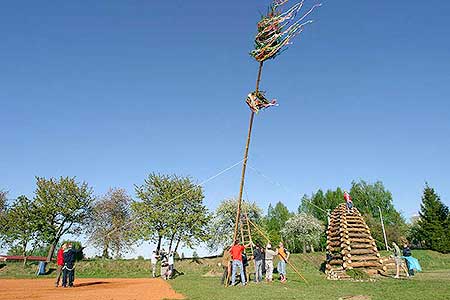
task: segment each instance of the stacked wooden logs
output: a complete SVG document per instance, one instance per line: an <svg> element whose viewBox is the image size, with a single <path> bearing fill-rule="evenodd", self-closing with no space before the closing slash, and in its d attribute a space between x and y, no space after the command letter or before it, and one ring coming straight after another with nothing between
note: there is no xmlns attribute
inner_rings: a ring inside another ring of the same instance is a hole
<svg viewBox="0 0 450 300"><path fill-rule="evenodd" d="M379 254L374 240L371 235L370 230L358 210L354 207L349 213L344 202L338 206L332 213L327 231L327 255L326 274L329 279L341 279L348 278L344 271L355 268L361 268L370 275L377 274L382 267Z"/></svg>

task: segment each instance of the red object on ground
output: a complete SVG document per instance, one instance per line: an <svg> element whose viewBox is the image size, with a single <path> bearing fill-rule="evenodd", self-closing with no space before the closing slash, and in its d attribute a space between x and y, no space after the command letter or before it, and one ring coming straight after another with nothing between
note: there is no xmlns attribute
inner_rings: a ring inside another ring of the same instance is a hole
<svg viewBox="0 0 450 300"><path fill-rule="evenodd" d="M242 253L245 249L246 248L242 245L235 245L231 247L230 252L233 260L238 260L242 261Z"/></svg>
<svg viewBox="0 0 450 300"><path fill-rule="evenodd" d="M134 299L145 300L180 299L184 299L184 295L175 292L167 282L161 279L150 279L146 278L134 279L105 278L85 279L76 278L74 288L56 288L54 285L54 278L50 279L1 279L0 282L1 299L14 300L19 300L30 299L37 300L60 299L93 300L136 300Z"/></svg>

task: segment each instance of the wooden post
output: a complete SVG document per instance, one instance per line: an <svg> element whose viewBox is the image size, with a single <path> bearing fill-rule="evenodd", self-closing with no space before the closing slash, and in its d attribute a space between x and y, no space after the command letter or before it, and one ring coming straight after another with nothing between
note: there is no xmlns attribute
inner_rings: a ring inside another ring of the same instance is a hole
<svg viewBox="0 0 450 300"><path fill-rule="evenodd" d="M245 180L245 175L248 157L249 148L251 137L253 122L255 113L251 110L248 132L244 154L240 186L238 200L238 204L236 213L234 233L233 236L233 245L237 238L241 214L242 198ZM259 85L261 78L263 64L262 60L259 65L258 73L257 77L256 86L256 94L259 90ZM226 280L225 286L228 286L229 277L231 272L229 272Z"/></svg>
<svg viewBox="0 0 450 300"><path fill-rule="evenodd" d="M241 178L239 193L238 200L238 205L236 214L234 234L233 237L233 243L237 238L238 230L238 226L240 219L242 200L243 191L245 180L245 175L248 157L249 145L250 145L251 135L254 117L255 114L252 110L250 117L249 127L244 155ZM257 78L256 85L256 94L259 90L259 82L260 84L263 62L260 62Z"/></svg>
<svg viewBox="0 0 450 300"><path fill-rule="evenodd" d="M386 250L390 249L388 248L388 244L385 230L383 219L381 211L381 208L378 206L379 211L381 220L382 227L384 238L385 243L386 247Z"/></svg>

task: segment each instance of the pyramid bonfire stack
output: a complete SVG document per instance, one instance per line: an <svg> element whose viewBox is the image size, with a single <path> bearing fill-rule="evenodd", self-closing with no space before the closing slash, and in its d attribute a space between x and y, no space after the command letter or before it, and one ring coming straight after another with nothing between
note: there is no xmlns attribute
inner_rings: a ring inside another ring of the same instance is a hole
<svg viewBox="0 0 450 300"><path fill-rule="evenodd" d="M358 210L354 207L350 213L347 212L347 208L345 203L338 206L332 213L327 231L327 252L328 254L326 268L327 279L344 279L350 277L346 274L346 270L355 269L360 269L371 275L377 274L382 268L380 258L375 241L372 237L369 229Z"/></svg>

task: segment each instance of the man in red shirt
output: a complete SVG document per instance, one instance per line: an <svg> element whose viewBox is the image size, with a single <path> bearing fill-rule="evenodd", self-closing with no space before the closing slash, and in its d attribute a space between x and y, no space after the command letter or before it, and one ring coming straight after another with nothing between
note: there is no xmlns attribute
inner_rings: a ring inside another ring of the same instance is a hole
<svg viewBox="0 0 450 300"><path fill-rule="evenodd" d="M242 258L242 254L245 250L245 246L240 244L237 240L236 240L230 250L230 252L232 259L232 286L236 285L235 284L236 270L239 266L241 281L244 287L246 284L246 280L243 267Z"/></svg>
<svg viewBox="0 0 450 300"><path fill-rule="evenodd" d="M63 257L64 251L67 247L68 246L64 243L58 251L57 254L57 269L55 285L57 288L59 285L59 284L62 272L62 269L64 265L64 259Z"/></svg>

